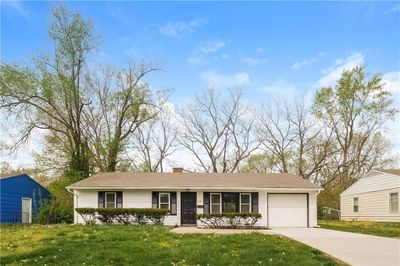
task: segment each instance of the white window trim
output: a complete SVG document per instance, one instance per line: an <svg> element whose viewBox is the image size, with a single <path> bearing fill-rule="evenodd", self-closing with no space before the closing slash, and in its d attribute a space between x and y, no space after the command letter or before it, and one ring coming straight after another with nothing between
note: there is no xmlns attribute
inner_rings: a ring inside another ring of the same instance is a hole
<svg viewBox="0 0 400 266"><path fill-rule="evenodd" d="M105 200L104 198L105 204L105 208L110 208L112 207L108 207L107 204L108 203L107 199L107 195L110 194L114 194L114 205L115 207L113 208L117 208L117 197L116 192L105 192Z"/></svg>
<svg viewBox="0 0 400 266"><path fill-rule="evenodd" d="M353 213L358 213L359 213L359 197L353 197L352 208ZM355 206L357 206L357 211L355 212L354 209ZM355 199L357 199L357 205L355 205Z"/></svg>
<svg viewBox="0 0 400 266"><path fill-rule="evenodd" d="M400 209L399 202L399 193L397 192L392 192L390 193L389 194L389 213L399 213L399 207ZM397 194L397 210L395 210L393 211L391 207L391 195L393 194Z"/></svg>
<svg viewBox="0 0 400 266"><path fill-rule="evenodd" d="M212 212L212 195L219 195L220 200L219 204L220 208L220 212L218 213L222 213L222 193L210 193L210 215Z"/></svg>
<svg viewBox="0 0 400 266"><path fill-rule="evenodd" d="M252 200L251 193L239 193L239 212L242 213L242 205L241 196L244 195L248 195L249 197L249 203L245 203L246 205L248 204L249 206L249 212L251 212Z"/></svg>
<svg viewBox="0 0 400 266"><path fill-rule="evenodd" d="M25 200L29 200L30 204L29 205L30 209L29 207L29 223L32 223L32 215L33 217L32 210L32 198L23 197L22 199L21 197L21 213L22 211L22 207L24 199ZM22 213L21 214L21 223L22 221Z"/></svg>
<svg viewBox="0 0 400 266"><path fill-rule="evenodd" d="M160 206L162 205L160 204L167 204L165 203L161 203L161 195L163 194L167 194L168 196L168 210L171 210L171 206L170 202L171 200L170 193L168 192L160 192L159 195L158 204L158 208L161 208Z"/></svg>

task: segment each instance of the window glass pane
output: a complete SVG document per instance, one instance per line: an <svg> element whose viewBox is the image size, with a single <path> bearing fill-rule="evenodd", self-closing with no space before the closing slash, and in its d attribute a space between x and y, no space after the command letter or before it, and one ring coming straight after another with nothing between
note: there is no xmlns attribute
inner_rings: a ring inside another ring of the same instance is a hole
<svg viewBox="0 0 400 266"><path fill-rule="evenodd" d="M220 213L220 204L212 204L211 207L211 213Z"/></svg>
<svg viewBox="0 0 400 266"><path fill-rule="evenodd" d="M169 194L167 193L160 193L160 203L167 203L168 205L169 201Z"/></svg>
<svg viewBox="0 0 400 266"><path fill-rule="evenodd" d="M115 194L113 193L106 193L106 207L109 208L115 208Z"/></svg>
<svg viewBox="0 0 400 266"><path fill-rule="evenodd" d="M390 196L390 212L398 212L398 193L391 193Z"/></svg>
<svg viewBox="0 0 400 266"><path fill-rule="evenodd" d="M358 212L359 207L358 204L358 198L353 198L353 212Z"/></svg>
<svg viewBox="0 0 400 266"><path fill-rule="evenodd" d="M164 203L160 204L160 208L163 209L169 209L169 208L168 204L162 204Z"/></svg>
<svg viewBox="0 0 400 266"><path fill-rule="evenodd" d="M243 205L242 203L241 210L242 213L250 212L250 206L248 205Z"/></svg>
<svg viewBox="0 0 400 266"><path fill-rule="evenodd" d="M211 194L211 203L214 204L212 203L216 203L220 204L220 194Z"/></svg>
<svg viewBox="0 0 400 266"><path fill-rule="evenodd" d="M244 203L248 203L249 205L250 201L250 195L248 194L241 194L241 202L242 204Z"/></svg>
<svg viewBox="0 0 400 266"><path fill-rule="evenodd" d="M222 201L223 203L222 212L227 213L232 213L239 212L239 193L223 193Z"/></svg>

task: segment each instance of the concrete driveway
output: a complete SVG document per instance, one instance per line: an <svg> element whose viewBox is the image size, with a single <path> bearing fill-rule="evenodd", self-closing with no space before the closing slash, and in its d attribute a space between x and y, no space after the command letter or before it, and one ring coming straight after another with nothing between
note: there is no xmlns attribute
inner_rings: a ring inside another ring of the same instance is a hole
<svg viewBox="0 0 400 266"><path fill-rule="evenodd" d="M272 230L272 232L286 236L313 247L341 260L352 265L400 265L400 240L395 239L347 232L316 228L277 228Z"/></svg>

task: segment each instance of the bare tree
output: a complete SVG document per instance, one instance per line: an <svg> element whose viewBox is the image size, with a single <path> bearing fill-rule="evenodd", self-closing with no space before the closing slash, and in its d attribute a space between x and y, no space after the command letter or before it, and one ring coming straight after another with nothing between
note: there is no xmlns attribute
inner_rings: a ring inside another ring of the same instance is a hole
<svg viewBox="0 0 400 266"><path fill-rule="evenodd" d="M258 114L258 118L260 125L258 129L258 137L261 144L261 148L268 154L270 154L277 158L279 163L276 166L279 172L286 173L290 171L290 161L293 159L294 149L293 145L297 137L295 127L290 118L290 113L288 108L286 105L282 105L278 102L275 102L267 107L264 107Z"/></svg>
<svg viewBox="0 0 400 266"><path fill-rule="evenodd" d="M230 91L225 98L221 99L221 97L214 89L208 89L201 95L196 97L195 102L191 104L186 104L181 108L179 112L182 128L179 140L182 146L189 150L195 156L197 166L205 172L234 172L239 170L240 163L249 156L252 152L258 148L259 144L253 136L254 123L253 112L249 105L245 104L242 98L244 94Z"/></svg>
<svg viewBox="0 0 400 266"><path fill-rule="evenodd" d="M135 133L129 144L129 147L127 153L129 160L134 171L147 172L164 172L165 161L169 157L176 151L178 131L177 128L176 121L174 121L174 114L165 106L160 108L160 111L156 119L149 120L140 127Z"/></svg>
<svg viewBox="0 0 400 266"><path fill-rule="evenodd" d="M93 159L101 171L116 171L117 166L120 156L125 149L127 143L132 135L143 123L156 117L158 112L151 94L148 84L143 82L143 78L149 73L157 70L157 68L143 64L137 65L129 65L127 69L123 69L116 71L110 68L102 70L100 76L91 75L87 77L87 83L93 93L94 103L85 110L85 121L86 125L85 129Z"/></svg>

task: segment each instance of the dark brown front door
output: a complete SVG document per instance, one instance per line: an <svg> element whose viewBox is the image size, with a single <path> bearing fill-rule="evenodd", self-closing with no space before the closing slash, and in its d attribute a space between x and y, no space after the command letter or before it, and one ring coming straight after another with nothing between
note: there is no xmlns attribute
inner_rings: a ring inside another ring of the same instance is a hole
<svg viewBox="0 0 400 266"><path fill-rule="evenodd" d="M196 192L181 192L181 225L196 225Z"/></svg>

